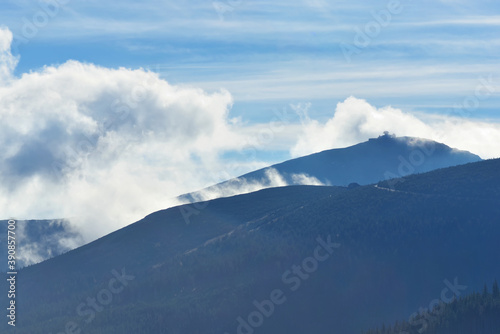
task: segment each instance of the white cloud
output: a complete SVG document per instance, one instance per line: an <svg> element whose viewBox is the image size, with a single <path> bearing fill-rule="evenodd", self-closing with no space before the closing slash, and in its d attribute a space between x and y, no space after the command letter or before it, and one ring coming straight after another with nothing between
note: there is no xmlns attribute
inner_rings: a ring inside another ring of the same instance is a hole
<svg viewBox="0 0 500 334"><path fill-rule="evenodd" d="M346 147L378 136L386 131L402 136L410 136L430 139L447 144L452 147L473 152L484 158L493 158L500 157L500 123L477 120L459 116L461 111L466 116L468 112L464 109L458 111L458 116L414 114L390 107L377 108L371 105L367 101L353 97L348 97L344 102L338 103L333 117L323 124L315 120L305 119L303 131L297 143L291 150L292 156L300 156L328 149Z"/></svg>
<svg viewBox="0 0 500 334"><path fill-rule="evenodd" d="M226 183L206 188L196 192L192 195L196 201L204 201L222 197L235 196L233 195L248 193L271 187L280 187L288 185L283 178L278 172L278 171L272 168L268 168L265 173L265 177L261 180L254 181L250 181L243 179L234 179Z"/></svg>
<svg viewBox="0 0 500 334"><path fill-rule="evenodd" d="M306 174L292 174L291 176L292 178L293 184L298 185L309 185L324 186L325 184L320 181L315 177L310 176Z"/></svg>
<svg viewBox="0 0 500 334"><path fill-rule="evenodd" d="M44 222L38 225L39 222L17 221L16 226L16 235L18 242L18 249L16 258L20 266L25 266L37 263L49 258L78 247L84 242L78 232L73 230L69 224L63 220L54 220L50 222ZM33 233L36 231L40 233Z"/></svg>
<svg viewBox="0 0 500 334"><path fill-rule="evenodd" d="M83 229L84 236L89 240L134 221L153 211L164 208L176 203L172 198L182 193L195 190L209 182L211 174L225 169L217 157L223 152L241 147L247 141L238 132L238 121L230 119L228 114L232 103L232 96L224 90L209 94L199 89L170 85L155 74L144 70L112 69L71 61L58 66L48 66L38 71L24 74L16 79L13 75L15 60L10 53L9 46L12 40L11 32L3 28L0 32L0 50L2 57L0 96L0 144L3 149L0 153L0 211L19 218L51 218L68 217Z"/></svg>
<svg viewBox="0 0 500 334"><path fill-rule="evenodd" d="M290 185L280 173L274 168L266 168L264 172L264 178L257 180L250 180L243 178L236 178L224 183L206 188L191 194L196 201L205 201L222 197L226 197L253 192L266 188L275 187L282 187ZM310 176L307 174L291 174L292 184L295 185L307 185L324 186L324 184L315 177Z"/></svg>
<svg viewBox="0 0 500 334"><path fill-rule="evenodd" d="M6 82L12 78L12 73L15 68L19 59L13 56L10 49L13 38L12 32L5 28L0 28L0 85Z"/></svg>
<svg viewBox="0 0 500 334"><path fill-rule="evenodd" d="M197 88L174 86L159 78L157 74L145 70L111 69L70 60L58 66L50 66L16 77L12 74L17 60L10 53L9 47L13 35L6 29L0 31L0 49L5 58L0 87L0 145L4 148L0 153L0 211L19 219L44 218L68 218L87 242L129 224L154 211L179 204L176 196L202 188L235 176L235 171L241 171L241 165L262 167L266 165L254 156L241 156L239 162L229 164L221 157L224 152L245 150L249 147L255 152L264 147L272 149L275 141L283 141L282 136L288 133L288 115L277 116L273 123L261 126L243 125L239 119L231 119L228 114L233 102L230 93L224 90L208 93ZM248 192L268 187L284 186L287 182L274 170L269 170L263 180L232 185L203 193L202 200ZM24 246L28 262L38 262L41 256L39 243ZM319 184L319 181L304 175L297 175L297 182ZM83 240L65 240L70 249Z"/></svg>

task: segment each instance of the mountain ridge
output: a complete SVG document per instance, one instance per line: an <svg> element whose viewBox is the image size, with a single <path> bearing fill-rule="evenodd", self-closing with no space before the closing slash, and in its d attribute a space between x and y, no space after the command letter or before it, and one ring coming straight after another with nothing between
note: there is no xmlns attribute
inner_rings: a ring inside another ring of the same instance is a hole
<svg viewBox="0 0 500 334"><path fill-rule="evenodd" d="M332 149L293 159L242 175L238 177L198 191L182 195L177 198L180 202L198 202L220 197L225 197L247 192L242 190L249 184L254 185L248 189L257 189L275 186L270 178L279 177L287 185L318 184L345 186L352 184L369 184L392 178L397 178L413 173L424 172L431 169L441 168L481 160L478 156L468 152L453 149L445 145L429 140L411 137L398 137L386 134L346 148ZM61 247L56 245L54 239L56 233L62 236L63 232L49 228L52 220L36 220L40 226L27 225L29 229L46 231L42 234L32 237L31 246L29 240L25 240L26 248L32 253L30 261L20 262L21 266L34 263L72 249L71 247ZM65 224L67 237L73 236L72 244L77 245L83 244L83 240L77 231L71 230L71 225ZM188 220L199 212L198 205L184 208L184 217ZM0 238L0 249L6 249L6 240ZM0 231L3 225L6 230L6 220L2 226L0 221ZM375 161L381 161L378 165Z"/></svg>
<svg viewBox="0 0 500 334"><path fill-rule="evenodd" d="M256 310L251 301L269 299L269 292L278 288L287 293L287 301L258 329L262 333L302 333L307 329L313 334L334 328L340 333L353 333L404 318L436 296L442 288L443 278L453 282L455 276L472 290L500 275L500 270L490 264L500 261L500 251L497 240L500 228L495 219L500 216L496 196L500 183L500 159L452 167L446 170L448 178L442 178L443 170L409 176L395 186L405 186L408 194L377 189L372 185L353 188L310 186L281 187L210 201L187 225L178 207L156 212L136 223L71 252L22 270L19 290L30 296L31 303L21 295L18 302L26 317L20 322L19 333L34 334L60 330L69 321L75 321L88 333L214 333L235 332L239 316L245 318ZM280 278L288 269L307 258L316 247L318 235L342 246L306 280L301 280L301 288L292 293ZM77 306L106 287L113 270L122 271L136 277L121 294L113 296L113 305L103 309L89 325L76 311ZM459 187L469 189L474 194L492 195L491 200L454 198L456 180L461 180ZM436 185L436 194L420 194L421 184ZM441 188L450 192L448 197L441 196ZM44 300L43 310L37 300ZM151 320L144 324L141 316ZM471 176L462 181L462 175Z"/></svg>
<svg viewBox="0 0 500 334"><path fill-rule="evenodd" d="M352 183L364 185L375 183L384 180L403 177L411 174L427 172L432 170L483 160L478 156L470 152L452 148L444 144L425 139L413 137L398 137L386 133L376 138L372 138L365 142L344 148L331 149L292 159L263 168L197 191L179 196L181 200L192 202L206 199L206 194L224 194L226 189L237 189L243 185L256 183L269 184L270 180L269 171L278 174L287 185L299 185L316 180L318 184L341 186L347 186Z"/></svg>

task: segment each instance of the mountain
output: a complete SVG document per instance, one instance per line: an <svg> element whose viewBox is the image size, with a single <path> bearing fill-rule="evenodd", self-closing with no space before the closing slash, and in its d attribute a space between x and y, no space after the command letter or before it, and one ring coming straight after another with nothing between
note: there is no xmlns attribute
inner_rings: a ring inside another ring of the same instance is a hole
<svg viewBox="0 0 500 334"><path fill-rule="evenodd" d="M483 284L500 276L499 222L500 212L500 160L488 160L405 177L394 182L382 181L375 185L352 187L295 186L267 189L253 193L172 208L151 214L140 221L75 250L21 270L18 275L16 304L18 315L15 333L58 333L62 332L103 333L190 333L337 333L348 334L405 319L422 305L451 300L482 288ZM1 280L0 291L8 291L7 281ZM1 305L7 305L5 294L0 296ZM4 321L0 328L9 327Z"/></svg>
<svg viewBox="0 0 500 334"><path fill-rule="evenodd" d="M271 185L266 179L279 174L286 184L293 185L319 183L333 185L346 186L352 183L368 184L391 178L404 176L413 173L420 173L439 168L457 165L481 160L478 156L464 151L459 151L433 141L408 137L397 137L385 134L377 138L348 148L330 150L291 160L253 172L208 188L203 191L188 194L178 197L182 202L196 202L202 199L209 199L243 193L246 185L254 183L260 185L254 188ZM22 244L22 258L18 259L18 265L23 266L36 263L69 250L84 243L82 237L72 229L66 220L33 220L18 222L20 230L26 224L26 232L19 239ZM0 221L0 256L6 260L6 235L7 221ZM5 270L6 265L1 265L0 271Z"/></svg>
<svg viewBox="0 0 500 334"><path fill-rule="evenodd" d="M354 183L365 185L381 181L405 176L416 173L422 173L437 169L480 161L480 157L472 153L451 148L446 145L429 140L411 137L398 137L386 133L377 138L346 148L328 150L276 164L241 176L208 188L203 191L187 194L180 197L191 201L195 201L205 198L204 193L227 193L226 189L238 188L246 184L258 183L267 184L270 177L269 173L279 174L287 185L296 185L316 183L321 183L326 185L347 186Z"/></svg>

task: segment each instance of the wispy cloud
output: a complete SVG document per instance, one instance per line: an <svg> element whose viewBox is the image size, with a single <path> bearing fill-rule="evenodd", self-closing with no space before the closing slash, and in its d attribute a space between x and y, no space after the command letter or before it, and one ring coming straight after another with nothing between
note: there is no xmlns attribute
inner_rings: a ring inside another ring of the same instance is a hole
<svg viewBox="0 0 500 334"><path fill-rule="evenodd" d="M411 22L398 23L399 26L415 27L436 26L467 26L471 25L476 26L500 26L500 16L496 15L484 15L482 16L467 16L459 18L452 18L437 20L422 20Z"/></svg>
<svg viewBox="0 0 500 334"><path fill-rule="evenodd" d="M443 96L461 97L468 84L479 76L497 73L500 45L498 37L500 17L496 13L499 5L492 1L422 1L418 3L402 0L403 12L392 16L387 25L349 65L345 60L339 45L353 43L357 33L377 18L375 14L387 9L388 1L322 1L219 1L229 8L222 19L211 1L164 1L150 0L139 3L127 0L119 3L94 1L69 1L26 47L30 54L38 54L42 45L55 51L50 54L51 61L45 62L34 56L26 56L20 65L23 70L39 68L49 63L53 64L64 63L67 59L57 54L67 54L66 50L85 45L85 49L70 54L77 60L89 60L104 65L135 67L156 64L171 70L161 73L171 82L186 83L212 90L223 88L231 90L236 101L266 101L270 99L313 99L338 98L352 95L392 99L394 91L397 96L406 98L408 106L414 100L441 100L441 104L450 103ZM9 7L0 17L18 37L22 37L23 27L40 8L39 2L25 1ZM378 82L371 77L382 68L390 70L394 73L408 73L407 78L383 72ZM199 66L216 66L220 71L200 71ZM428 81L429 85L417 80Z"/></svg>

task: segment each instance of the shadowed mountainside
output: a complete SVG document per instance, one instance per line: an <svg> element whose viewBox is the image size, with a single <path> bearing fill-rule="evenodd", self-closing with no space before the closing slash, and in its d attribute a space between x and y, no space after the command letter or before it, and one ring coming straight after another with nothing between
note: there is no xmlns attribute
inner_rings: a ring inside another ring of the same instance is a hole
<svg viewBox="0 0 500 334"><path fill-rule="evenodd" d="M455 284L457 296L481 289L484 283L500 276L500 246L498 242L500 209L500 160L488 160L407 177L389 188L383 183L354 188L299 186L277 188L201 203L187 225L182 213L189 205L156 212L138 222L82 247L47 261L21 270L18 277L18 322L16 333L36 333L61 332L70 323L86 333L282 333L354 333L405 318L441 295L448 284ZM121 273L126 284L120 289L110 283ZM6 282L1 282L0 289L7 289ZM268 300L279 302L269 306Z"/></svg>

